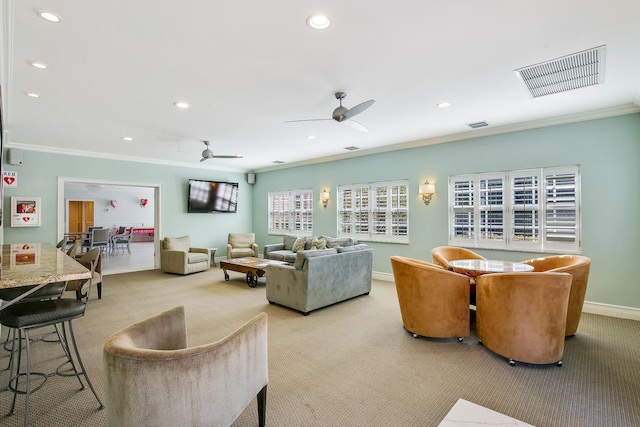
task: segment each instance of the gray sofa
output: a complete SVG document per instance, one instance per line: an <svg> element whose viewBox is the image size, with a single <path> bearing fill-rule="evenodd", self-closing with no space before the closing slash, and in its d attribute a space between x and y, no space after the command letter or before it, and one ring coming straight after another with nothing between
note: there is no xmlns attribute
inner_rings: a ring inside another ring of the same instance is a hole
<svg viewBox="0 0 640 427"><path fill-rule="evenodd" d="M294 265L267 265L266 270L266 297L270 303L284 306L301 312L305 315L314 310L362 295L368 294L371 290L373 259L373 249L364 244L320 250L302 250L297 252Z"/></svg>
<svg viewBox="0 0 640 427"><path fill-rule="evenodd" d="M285 235L284 234L282 243L270 244L264 246L263 251L263 258L270 259L292 263L296 262L296 252L293 247L296 240L301 236ZM327 249L339 247L352 246L357 242L350 238L336 238L328 236L306 236L305 238L304 250L311 250L315 239L320 240L324 240Z"/></svg>

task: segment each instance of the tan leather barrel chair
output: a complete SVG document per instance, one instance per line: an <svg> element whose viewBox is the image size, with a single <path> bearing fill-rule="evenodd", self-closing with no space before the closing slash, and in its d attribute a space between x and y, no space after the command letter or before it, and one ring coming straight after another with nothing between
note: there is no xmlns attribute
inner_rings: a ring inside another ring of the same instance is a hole
<svg viewBox="0 0 640 427"><path fill-rule="evenodd" d="M476 332L481 342L491 351L509 359L511 366L517 361L533 364L548 364L555 363L561 367L564 348L567 307L571 285L571 275L567 273L527 272L525 273L509 273L487 274L477 278Z"/></svg>
<svg viewBox="0 0 640 427"><path fill-rule="evenodd" d="M465 259L487 259L482 256L470 250L464 248L451 246L441 246L432 249L431 254L433 263L441 266L446 269L450 270L451 269L448 264L448 261Z"/></svg>
<svg viewBox="0 0 640 427"><path fill-rule="evenodd" d="M468 276L448 271L439 266L420 260L392 255L391 262L403 324L406 330L412 333L414 337L420 336L436 338L458 338L461 342L463 337L469 336L470 331L469 289L470 285Z"/></svg>
<svg viewBox="0 0 640 427"><path fill-rule="evenodd" d="M521 262L530 265L534 267L534 272L565 272L572 275L572 283L568 306L565 336L574 336L577 330L581 316L585 297L591 261L588 257L576 255L558 255L533 259Z"/></svg>
<svg viewBox="0 0 640 427"><path fill-rule="evenodd" d="M253 400L257 398L259 427L265 426L267 386L268 380L267 314L261 313L227 336L215 342L192 347L187 346L186 325L183 306L179 306L120 330L107 339L103 352L107 425L111 427L176 426L230 426Z"/></svg>

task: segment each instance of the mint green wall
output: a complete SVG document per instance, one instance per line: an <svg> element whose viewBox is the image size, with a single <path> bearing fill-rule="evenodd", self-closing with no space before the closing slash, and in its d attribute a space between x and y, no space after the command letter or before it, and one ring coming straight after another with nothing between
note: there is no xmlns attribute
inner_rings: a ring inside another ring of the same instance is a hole
<svg viewBox="0 0 640 427"><path fill-rule="evenodd" d="M239 232L251 232L252 208L252 188L245 181L244 174L231 172L180 167L52 154L24 150L24 164L17 166L5 164L4 171L18 171L18 188L4 190L3 243L38 242L56 242L58 183L58 176L162 185L162 224L163 236L175 236L190 235L193 246L208 247L218 247L217 256L226 254L227 235L230 231ZM239 191L238 212L234 214L187 214L187 208L188 178L239 182ZM41 197L42 205L41 227L14 228L10 227L10 196L24 196Z"/></svg>
<svg viewBox="0 0 640 427"><path fill-rule="evenodd" d="M640 181L640 113L485 137L359 157L319 164L260 173L254 186L254 210L253 225L260 245L281 241L280 236L267 236L267 195L269 191L299 188L313 188L316 203L314 213L314 234L336 235L337 217L335 199L337 185L396 179L409 179L411 193L410 220L410 245L370 243L375 249L374 271L391 273L390 255L404 255L430 261L430 248L447 244L447 182L450 175L456 174L576 164L581 165L582 189L582 253L593 260L587 294L587 301L640 308L640 280L636 270L637 257L640 252L640 229L637 225L640 209L640 199L636 184ZM542 256L536 253L478 250L484 257L497 259L520 260ZM417 194L418 185L427 179L436 185L437 194L428 207ZM332 198L326 210L319 203L319 194L324 187L331 191Z"/></svg>

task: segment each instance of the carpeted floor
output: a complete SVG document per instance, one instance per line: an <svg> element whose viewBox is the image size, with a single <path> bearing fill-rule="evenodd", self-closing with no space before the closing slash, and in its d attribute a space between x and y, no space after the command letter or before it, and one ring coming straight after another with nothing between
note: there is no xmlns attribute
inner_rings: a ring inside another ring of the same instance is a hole
<svg viewBox="0 0 640 427"><path fill-rule="evenodd" d="M101 300L97 300L94 291L85 317L74 322L84 361L98 393L103 396L102 363L102 345L110 334L132 323L177 305L185 305L191 346L219 339L262 310L269 315L269 386L266 424L271 427L334 426L437 426L459 397L537 426L620 427L640 425L640 322L585 314L575 337L566 340L563 368L520 364L514 367L479 344L473 333L460 344L457 340L415 339L403 329L393 283L374 280L372 294L305 315L266 302L264 278L256 288L248 288L243 275L231 272L231 281L225 282L220 268L184 277L152 271L106 276ZM104 426L105 419L90 390L80 391L75 378L51 377L44 388L32 395L31 426ZM34 369L51 373L61 361L59 344L37 342L31 347L36 359ZM233 427L257 426L256 404L251 404L237 420ZM0 418L3 426L23 425L24 399L19 395L16 415ZM0 394L0 410L3 416L8 410L12 394L3 390ZM6 385L7 370L0 373L0 381ZM6 351L0 358L0 363L8 363Z"/></svg>

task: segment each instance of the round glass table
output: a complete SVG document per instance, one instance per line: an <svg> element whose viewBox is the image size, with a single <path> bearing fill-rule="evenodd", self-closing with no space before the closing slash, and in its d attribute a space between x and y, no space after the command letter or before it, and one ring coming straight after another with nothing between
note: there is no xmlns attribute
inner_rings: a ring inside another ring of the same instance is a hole
<svg viewBox="0 0 640 427"><path fill-rule="evenodd" d="M526 264L516 262L497 260L473 259L463 259L461 260L457 260L449 261L448 264L454 271L468 275L472 277L477 277L484 274L491 273L527 272L533 271L533 266Z"/></svg>

